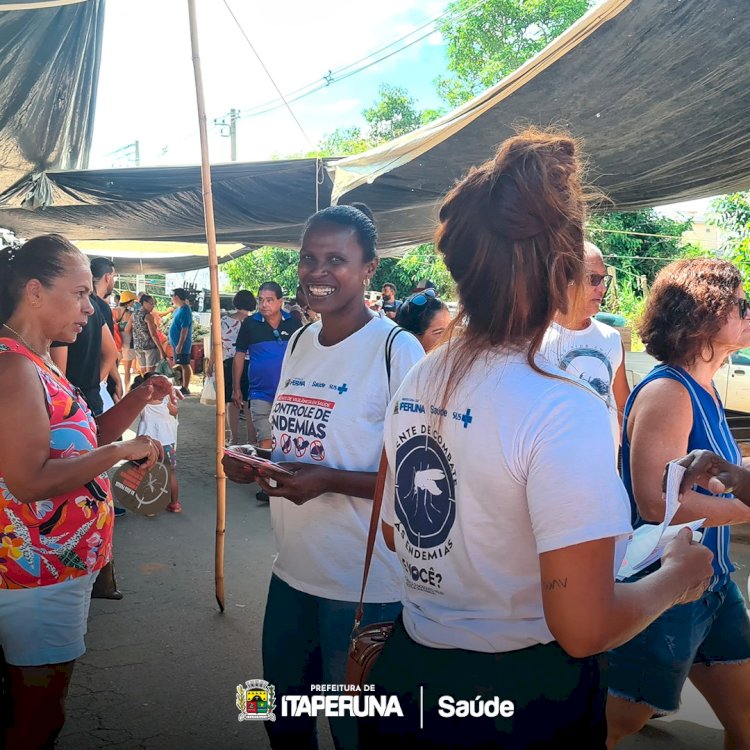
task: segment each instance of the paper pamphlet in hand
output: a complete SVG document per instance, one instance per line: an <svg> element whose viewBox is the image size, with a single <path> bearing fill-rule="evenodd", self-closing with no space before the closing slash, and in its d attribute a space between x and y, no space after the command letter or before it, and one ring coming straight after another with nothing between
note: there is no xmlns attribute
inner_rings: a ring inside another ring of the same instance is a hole
<svg viewBox="0 0 750 750"><path fill-rule="evenodd" d="M625 555L617 575L619 581L631 576L660 559L666 546L682 528L691 528L695 542L700 539L700 534L697 530L705 523L705 518L683 524L669 526L679 507L679 487L685 472L685 468L671 461L668 465L667 475L665 519L660 525L647 524L636 529L627 546Z"/></svg>
<svg viewBox="0 0 750 750"><path fill-rule="evenodd" d="M268 472L272 472L291 476L294 473L280 465L275 463L268 459L256 455L252 446L230 446L225 449L225 454L233 458L256 468L264 469Z"/></svg>

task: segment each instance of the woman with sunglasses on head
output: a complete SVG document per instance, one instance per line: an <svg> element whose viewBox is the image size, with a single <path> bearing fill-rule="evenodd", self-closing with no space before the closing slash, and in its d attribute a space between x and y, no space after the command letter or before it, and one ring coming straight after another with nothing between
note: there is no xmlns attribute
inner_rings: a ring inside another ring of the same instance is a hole
<svg viewBox="0 0 750 750"><path fill-rule="evenodd" d="M631 498L634 525L663 522L665 511L661 480L664 463L682 457L689 451L708 450L739 466L742 455L730 432L720 398L712 379L730 354L750 345L750 317L739 270L729 262L716 259L682 259L664 268L655 279L639 331L647 352L661 362L633 391L625 407L622 452L623 480ZM610 654L608 716L610 748L624 737L639 731L652 716L666 715L678 709L683 684L688 677L712 707L724 727L726 748L750 748L750 624L742 595L729 576L734 569L729 557L729 525L750 522L750 507L730 494L712 495L702 489L684 491L673 524L705 519L702 544L713 552L713 575L705 595L689 605L671 608L643 632ZM641 583L657 574L655 565L634 578Z"/></svg>
<svg viewBox="0 0 750 750"><path fill-rule="evenodd" d="M434 289L425 289L427 290L413 294L403 302L396 314L395 320L398 325L415 335L426 352L431 351L440 341L451 320L451 316L446 304L438 299Z"/></svg>
<svg viewBox="0 0 750 750"><path fill-rule="evenodd" d="M598 654L631 638L671 605L700 595L711 572L710 555L683 533L668 550L658 578L636 586L615 585L614 570L619 561L616 544L631 532L627 497L612 460L609 419L604 402L590 389L536 355L555 312L566 309L569 282L577 283L584 273L584 205L576 143L560 135L531 131L508 139L490 161L473 170L450 191L440 208L436 244L457 286L460 307L448 340L409 372L388 410L385 428L389 475L382 507L383 534L403 570L403 612L367 680L383 695L397 694L404 715L363 720L361 748L406 747L413 748L602 749L605 741L605 688ZM500 705L504 699L514 703L512 717Z"/></svg>
<svg viewBox="0 0 750 750"><path fill-rule="evenodd" d="M568 288L568 304L566 312L558 312L546 333L540 351L550 362L570 375L588 383L605 402L609 411L614 447L615 460L619 451L622 414L630 390L627 381L624 362L624 350L619 332L615 329L596 320L593 316L599 311L611 279L607 274L602 254L598 247L589 242L585 242L584 272L580 282L571 284Z"/></svg>
<svg viewBox="0 0 750 750"><path fill-rule="evenodd" d="M279 694L309 695L312 684L340 685L344 679L348 643L359 598L363 561L376 478L383 445L383 426L389 400L408 371L424 354L415 338L365 307L365 288L378 267L376 227L366 206L330 206L309 218L302 237L298 268L300 282L311 308L321 317L291 336L270 416L274 460L293 472L290 477L276 473L258 475L230 457L223 460L229 478L246 483L255 480L271 498L271 517L277 549L267 600L263 631L264 678L274 685ZM400 609L400 564L379 539L374 555L365 601L364 621L371 623L394 618ZM315 718L278 716L275 722L264 722L274 749L317 748ZM358 750L357 723L351 716L329 720L336 749Z"/></svg>

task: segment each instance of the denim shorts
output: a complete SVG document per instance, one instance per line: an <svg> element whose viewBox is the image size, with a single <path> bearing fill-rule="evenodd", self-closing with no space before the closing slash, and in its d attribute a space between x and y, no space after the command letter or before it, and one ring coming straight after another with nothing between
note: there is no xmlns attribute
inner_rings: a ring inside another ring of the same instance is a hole
<svg viewBox="0 0 750 750"><path fill-rule="evenodd" d="M11 665L20 667L62 663L76 659L85 653L84 637L87 631L87 622L92 588L98 572L86 574L67 581L50 585L18 590L0 590L0 641L6 662Z"/></svg>
<svg viewBox="0 0 750 750"><path fill-rule="evenodd" d="M191 359L191 354L189 351L185 353L174 354L174 361L176 365L190 365Z"/></svg>
<svg viewBox="0 0 750 750"><path fill-rule="evenodd" d="M744 599L737 585L730 579L713 591L708 591L697 601L669 609L637 636L609 653L609 692L616 696L653 707L655 715L665 715L678 710L682 688L690 670L694 664L740 663L750 659L750 624Z"/></svg>

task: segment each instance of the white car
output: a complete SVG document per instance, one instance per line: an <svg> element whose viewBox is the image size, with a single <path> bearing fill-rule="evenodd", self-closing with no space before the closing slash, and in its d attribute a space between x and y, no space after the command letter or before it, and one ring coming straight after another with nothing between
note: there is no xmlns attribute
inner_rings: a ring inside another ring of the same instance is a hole
<svg viewBox="0 0 750 750"><path fill-rule="evenodd" d="M714 382L726 410L750 414L750 350L746 349L733 353L725 364L720 368L715 377ZM638 384L651 370L659 362L645 352L625 352L625 365L628 382L631 388Z"/></svg>

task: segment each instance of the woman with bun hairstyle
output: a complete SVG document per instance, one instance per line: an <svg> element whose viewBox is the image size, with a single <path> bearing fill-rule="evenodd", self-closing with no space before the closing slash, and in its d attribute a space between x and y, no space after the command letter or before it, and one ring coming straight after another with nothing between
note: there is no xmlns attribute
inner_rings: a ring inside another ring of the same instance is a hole
<svg viewBox="0 0 750 750"><path fill-rule="evenodd" d="M420 342L427 353L438 345L451 321L451 316L446 304L438 298L434 289L426 289L409 296L399 308L395 316L395 320L397 324L414 335Z"/></svg>
<svg viewBox="0 0 750 750"><path fill-rule="evenodd" d="M19 248L0 249L0 496L0 644L7 667L10 713L4 748L51 748L64 722L64 699L76 659L85 652L84 638L92 586L99 570L110 560L114 514L107 471L121 460L144 460L147 468L164 457L160 444L147 436L115 443L150 400L173 394L167 378L155 377L147 385L133 390L95 421L80 391L71 385L51 361L49 349L52 340L73 343L92 314L92 275L87 257L58 234L35 237Z"/></svg>
<svg viewBox="0 0 750 750"><path fill-rule="evenodd" d="M493 159L474 169L448 193L440 210L436 244L458 288L459 310L446 342L407 374L386 414L385 445L390 468L381 517L386 544L395 550L402 577L403 614L369 676L378 693L398 696L404 715L362 720L360 747L459 748L604 748L606 735L604 683L598 655L643 629L669 606L699 597L711 575L710 553L682 534L667 550L657 578L636 585L617 585L613 575L621 557L616 548L631 532L628 500L611 457L608 409L594 392L536 356L554 313L566 310L568 285L582 278L584 263L584 203L576 142L558 134L530 131L504 141Z"/></svg>
<svg viewBox="0 0 750 750"><path fill-rule="evenodd" d="M308 219L302 238L298 267L300 283L311 307L321 319L298 330L290 337L270 418L273 432L272 459L289 469L293 475L259 475L228 457L223 460L228 476L235 481L255 482L271 496L271 517L277 549L266 606L263 634L264 678L274 685L279 694L309 694L312 684L340 685L344 678L349 638L360 593L362 567L388 402L407 372L424 354L415 338L365 307L364 291L378 264L375 226L368 208L341 205L323 209ZM395 617L400 608L400 576L398 562L380 540L374 553L365 602L365 622L375 622ZM277 716L275 722L264 722L273 748L316 748L315 718ZM356 720L348 717L329 720L336 748L357 750Z"/></svg>

